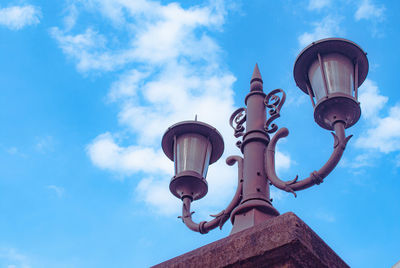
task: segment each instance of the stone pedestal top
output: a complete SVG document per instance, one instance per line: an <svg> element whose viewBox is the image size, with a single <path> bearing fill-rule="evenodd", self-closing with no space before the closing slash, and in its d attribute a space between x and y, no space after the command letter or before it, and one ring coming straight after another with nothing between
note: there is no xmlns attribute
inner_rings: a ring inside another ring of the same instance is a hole
<svg viewBox="0 0 400 268"><path fill-rule="evenodd" d="M299 218L293 213L289 212L271 219L253 227L239 232L159 264L152 267L162 268L165 267L183 267L181 268L199 267L263 267L349 267L318 235Z"/></svg>

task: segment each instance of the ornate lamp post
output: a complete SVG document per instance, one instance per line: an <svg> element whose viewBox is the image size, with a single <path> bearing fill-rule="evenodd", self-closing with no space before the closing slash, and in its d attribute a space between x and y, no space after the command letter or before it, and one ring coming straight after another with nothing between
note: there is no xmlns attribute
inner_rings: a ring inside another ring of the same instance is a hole
<svg viewBox="0 0 400 268"><path fill-rule="evenodd" d="M336 38L330 38L317 41L305 48L298 56L294 68L294 77L298 87L309 95L314 109L314 118L318 125L328 130L333 130L334 144L333 153L323 167L303 180L294 179L289 181L282 181L275 173L275 148L278 140L288 135L288 128L280 128L272 122L280 116L280 110L285 101L285 92L281 89L276 89L267 94L263 93L263 83L257 64L250 82L250 92L245 98L246 108L239 108L231 115L230 124L234 130L234 136L242 139L236 143L244 156L231 156L226 159L228 166L238 162L238 187L230 204L210 221L193 222L190 207L191 202L201 198L207 193L208 186L205 178L208 166L220 158L224 149L223 139L216 129L204 123L196 121L186 121L174 125L167 130L162 139L162 147L165 153L175 164L175 174L170 183L170 191L183 201L182 220L190 229L203 234L219 226L221 228L230 217L233 225L231 234L251 227L268 219L279 215L278 211L271 205L269 188L270 184L282 190L293 193L321 183L326 176L336 167L351 136L345 137L345 129L355 124L359 119L361 112L357 96L358 88L366 78L368 71L368 61L365 52L356 44L348 40Z"/></svg>

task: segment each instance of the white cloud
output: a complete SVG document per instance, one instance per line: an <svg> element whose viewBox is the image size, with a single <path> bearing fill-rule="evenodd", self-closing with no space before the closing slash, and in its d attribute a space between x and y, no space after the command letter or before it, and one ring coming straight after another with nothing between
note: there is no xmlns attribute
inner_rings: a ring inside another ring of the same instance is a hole
<svg viewBox="0 0 400 268"><path fill-rule="evenodd" d="M41 13L39 8L31 5L27 5L23 6L12 6L0 9L0 24L12 30L19 30L26 26L38 24L40 21Z"/></svg>
<svg viewBox="0 0 400 268"><path fill-rule="evenodd" d="M372 4L370 0L362 0L354 16L357 21L364 19L367 20L382 20L384 17L385 8L383 5L379 7L373 4Z"/></svg>
<svg viewBox="0 0 400 268"><path fill-rule="evenodd" d="M19 152L18 148L14 147L11 147L7 149L7 152L12 155L15 155L19 153Z"/></svg>
<svg viewBox="0 0 400 268"><path fill-rule="evenodd" d="M365 20L370 22L371 24L369 28L371 32L373 37L380 37L384 36L384 32L380 29L379 24L385 20L385 11L386 9L384 5L377 6L377 5L372 4L370 0L362 0L359 5L355 14L354 13L354 17L356 21Z"/></svg>
<svg viewBox="0 0 400 268"><path fill-rule="evenodd" d="M276 153L276 168L279 173L279 170L286 170L290 168L291 164L291 159L289 155L287 154L282 153L278 151Z"/></svg>
<svg viewBox="0 0 400 268"><path fill-rule="evenodd" d="M77 60L77 69L83 72L89 70L100 70L109 71L120 65L125 63L125 59L121 58L120 56L109 53L106 47L106 38L90 27L86 29L84 33L75 35L67 34L56 27L50 29L51 36L56 39L64 53L71 58Z"/></svg>
<svg viewBox="0 0 400 268"><path fill-rule="evenodd" d="M310 0L308 5L308 9L311 10L320 10L331 5L331 0Z"/></svg>
<svg viewBox="0 0 400 268"><path fill-rule="evenodd" d="M18 148L14 146L7 148L6 151L7 153L11 155L22 157L24 158L28 156L25 153L21 152L22 151Z"/></svg>
<svg viewBox="0 0 400 268"><path fill-rule="evenodd" d="M64 18L64 26L66 31L68 31L72 29L76 24L78 17L79 13L78 9L75 4L76 3L70 3L65 10L66 15L67 14Z"/></svg>
<svg viewBox="0 0 400 268"><path fill-rule="evenodd" d="M387 96L380 95L379 89L376 83L368 79L367 79L360 89L360 100L364 119L366 119L370 126L356 141L355 145L360 148L378 150L383 153L391 153L400 150L400 104L397 104L389 108L389 114L386 116L381 116L382 111L388 100ZM367 154L363 154L363 156L359 156L360 163L365 163Z"/></svg>
<svg viewBox="0 0 400 268"><path fill-rule="evenodd" d="M123 74L120 79L116 81L111 85L111 89L108 96L111 101L114 101L133 98L138 97L137 93L139 89L144 85L143 80L150 74L141 72L135 69L133 69Z"/></svg>
<svg viewBox="0 0 400 268"><path fill-rule="evenodd" d="M344 159L341 164L341 165L355 169L368 166L373 166L376 159L380 157L379 152L385 154L396 152L400 150L400 104L397 104L388 108L388 116L381 116L386 105L387 107L388 97L381 95L378 85L373 81L367 78L359 90L359 100L361 104L362 113L362 117L367 125L367 127L359 136L354 143L356 147L366 150L351 159Z"/></svg>
<svg viewBox="0 0 400 268"><path fill-rule="evenodd" d="M361 135L356 142L356 146L363 148L376 149L383 153L388 153L400 150L400 106L399 104L390 108L388 116L374 120L374 126L367 130L365 134Z"/></svg>
<svg viewBox="0 0 400 268"><path fill-rule="evenodd" d="M65 190L64 188L59 186L53 185L49 185L45 187L50 190L55 192L58 198L62 198L64 196Z"/></svg>
<svg viewBox="0 0 400 268"><path fill-rule="evenodd" d="M65 54L76 61L78 70L82 72L116 70L120 68L125 69L111 86L107 99L120 107L118 118L120 124L130 137L130 144L125 146L125 140L116 133L104 133L95 138L87 147L87 152L93 164L100 168L125 176L137 174L139 182L135 191L140 200L144 201L149 207L162 214L179 214L181 202L170 193L168 185L173 173L173 163L165 156L160 147L161 137L165 130L174 123L184 120L193 120L197 113L199 121L207 122L218 129L225 139L225 152L223 158L229 155L238 154L238 150L234 145L236 141L228 122L231 113L235 110L232 87L236 78L222 66L219 58L220 48L208 32L222 27L225 12L219 1L205 6L196 6L185 9L175 3L164 5L156 1L95 0L86 3L86 8L100 12L105 18L110 20L115 30L125 37L122 42L112 33L94 30L93 26L88 25L84 33L73 34L67 29L52 28L51 34L57 41ZM222 209L232 196L237 183L237 167L228 167L222 159L210 167L208 176L209 190L207 197L195 203L203 205L201 210ZM277 153L278 169L284 169L290 167L290 159L288 155Z"/></svg>
<svg viewBox="0 0 400 268"><path fill-rule="evenodd" d="M86 2L87 8L100 11L105 16L117 25L125 22L123 29L127 30L131 38L129 42L118 42L115 35L110 36L115 42L106 43L107 38L88 26L84 33L76 34L70 34L55 27L51 29L51 34L58 42L65 54L77 61L77 67L79 71L85 72L93 70L108 71L113 70L127 63L158 64L164 64L185 57L191 61L202 60L208 60L216 55L218 48L213 40L204 33L200 35L196 30L206 27L218 28L223 22L223 10L217 6L196 7L184 9L174 2L164 6L157 2L145 1L117 1L95 0Z"/></svg>
<svg viewBox="0 0 400 268"><path fill-rule="evenodd" d="M137 99L130 102L125 101L121 102L121 111L119 114L119 122L123 125L127 126L131 131L138 134L138 141L140 144L153 145L158 144L161 136L166 129L172 124L178 121L193 119L197 113L200 121L208 122L218 128L223 134L232 136L228 123L229 114L234 111L231 87L235 79L232 75L220 71L216 69L213 73L206 70L201 65L197 68L204 74L198 74L192 66L186 65L182 66L174 63L166 65L159 75L155 76L152 80L144 84L141 91L142 103L138 103Z"/></svg>
<svg viewBox="0 0 400 268"><path fill-rule="evenodd" d="M375 82L369 79L366 79L359 89L359 99L361 106L362 111L362 115L365 119L370 120L376 119L378 117L380 110L384 107L388 100L388 97L380 95L379 89Z"/></svg>
<svg viewBox="0 0 400 268"><path fill-rule="evenodd" d="M181 212L181 201L170 193L169 188L169 179L157 180L152 179L154 178L143 178L139 183L135 191L136 196L141 200L145 202L150 208L155 210L155 212L160 214L167 215L179 215Z"/></svg>
<svg viewBox="0 0 400 268"><path fill-rule="evenodd" d="M354 169L358 169L364 167L372 166L375 164L376 154L369 152L364 152L351 159L349 158L343 158L339 163L340 166L344 167L348 167Z"/></svg>
<svg viewBox="0 0 400 268"><path fill-rule="evenodd" d="M105 133L100 135L87 147L87 151L93 163L100 168L129 175L136 172L159 173L168 174L173 168L169 159L165 157L161 150L162 149L155 150L154 148L148 147L134 146L122 147L118 146L110 133Z"/></svg>
<svg viewBox="0 0 400 268"><path fill-rule="evenodd" d="M28 257L22 254L15 249L13 248L0 248L0 264L5 265L5 267L14 268L30 268L31 266Z"/></svg>
<svg viewBox="0 0 400 268"><path fill-rule="evenodd" d="M45 136L41 137L37 137L37 142L35 145L35 149L40 152L43 153L45 153L50 152L54 150L54 143L55 145L54 138L51 136Z"/></svg>
<svg viewBox="0 0 400 268"><path fill-rule="evenodd" d="M322 21L313 23L314 29L310 32L306 32L299 36L298 39L300 47L302 48L312 43L313 42L323 38L333 37L339 35L343 34L343 30L340 27L340 23L342 19L341 17L326 16Z"/></svg>

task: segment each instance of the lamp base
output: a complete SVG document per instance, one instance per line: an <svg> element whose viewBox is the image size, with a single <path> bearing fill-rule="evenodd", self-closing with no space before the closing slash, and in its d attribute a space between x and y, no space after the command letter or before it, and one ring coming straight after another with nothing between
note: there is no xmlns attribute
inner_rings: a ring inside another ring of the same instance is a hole
<svg viewBox="0 0 400 268"><path fill-rule="evenodd" d="M256 225L266 221L277 216L266 214L256 209L252 209L249 211L245 212L241 214L236 214L235 217L235 221L230 234L231 235L241 231L255 226Z"/></svg>
<svg viewBox="0 0 400 268"><path fill-rule="evenodd" d="M359 120L361 113L361 109L359 104L354 98L347 95L342 94L338 93L334 93L325 98L319 101L315 107L314 112L314 118L318 125L323 128L329 130L333 130L333 126L336 121L341 121L345 123L345 127L346 129L352 126Z"/></svg>
<svg viewBox="0 0 400 268"><path fill-rule="evenodd" d="M206 180L199 174L195 172L191 171L183 171L176 176L172 178L169 187L172 194L181 199L186 196L189 196L192 200L196 200L200 199L206 195L208 191L208 186Z"/></svg>
<svg viewBox="0 0 400 268"><path fill-rule="evenodd" d="M199 248L154 266L153 267L159 268L170 267L183 267L187 268L204 267L240 267L244 268L259 267L277 268L278 267L301 267L308 268L349 267L316 233L294 214L290 212L271 219L253 227L229 236L225 238Z"/></svg>
<svg viewBox="0 0 400 268"><path fill-rule="evenodd" d="M233 225L232 232L231 230L231 235L246 229L253 227L281 214L273 207L271 203L264 200L252 199L254 200L249 200L241 204L232 211L231 216L231 221Z"/></svg>

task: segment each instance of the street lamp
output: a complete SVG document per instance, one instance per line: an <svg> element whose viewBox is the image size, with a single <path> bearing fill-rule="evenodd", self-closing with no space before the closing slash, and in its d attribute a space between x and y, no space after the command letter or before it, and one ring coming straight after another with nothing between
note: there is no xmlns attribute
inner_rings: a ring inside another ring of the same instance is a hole
<svg viewBox="0 0 400 268"><path fill-rule="evenodd" d="M178 123L170 127L164 135L162 142L162 147L165 153L175 163L175 174L170 183L170 191L177 197L181 199L188 198L192 200L196 200L205 196L208 190L208 186L206 181L206 177L209 164L216 162L222 155L224 148L223 138L217 130L209 125L197 121L186 121Z"/></svg>
<svg viewBox="0 0 400 268"><path fill-rule="evenodd" d="M228 166L238 162L238 185L235 195L227 208L215 215L213 220L196 223L192 220L191 202L201 198L207 193L206 175L208 166L219 159L224 150L223 139L217 130L209 125L198 121L186 121L174 125L167 130L162 139L162 147L165 153L175 163L175 174L170 183L170 191L183 201L182 220L190 229L204 234L210 230L222 226L230 218L233 225L232 234L251 227L280 214L271 204L269 188L270 184L282 190L293 193L296 197L296 191L305 189L320 183L337 165L351 136L345 137L345 129L355 124L359 119L361 112L358 100L358 88L366 78L368 71L368 61L365 52L356 44L348 40L337 38L329 38L314 42L302 51L297 58L294 67L294 78L298 87L309 95L314 109L314 118L318 125L328 130L333 130L334 144L333 152L327 162L317 171L312 172L309 177L302 180L295 179L283 182L276 174L275 165L275 149L277 141L289 134L288 128L279 128L272 122L280 116L280 110L285 101L286 95L282 89L276 89L267 94L263 93L263 82L257 64L256 65L250 83L250 92L245 98L246 108L238 108L230 118L230 124L234 130L234 136L241 139L236 143L244 156L231 156L226 159Z"/></svg>

